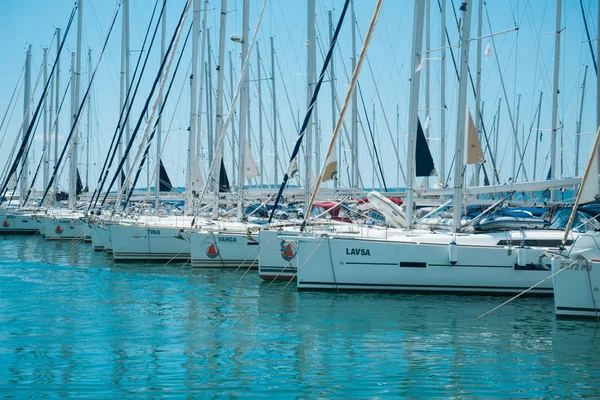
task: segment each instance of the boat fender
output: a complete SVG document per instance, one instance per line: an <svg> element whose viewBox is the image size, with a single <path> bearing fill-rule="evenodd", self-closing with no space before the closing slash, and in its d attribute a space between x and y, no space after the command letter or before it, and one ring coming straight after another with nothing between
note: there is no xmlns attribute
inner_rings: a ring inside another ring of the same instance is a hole
<svg viewBox="0 0 600 400"><path fill-rule="evenodd" d="M451 265L455 265L456 264L458 260L457 253L457 246L456 242L452 241L449 244L448 250L449 252L449 261Z"/></svg>
<svg viewBox="0 0 600 400"><path fill-rule="evenodd" d="M527 263L527 252L525 247L521 246L517 248L517 265L520 267L525 267Z"/></svg>

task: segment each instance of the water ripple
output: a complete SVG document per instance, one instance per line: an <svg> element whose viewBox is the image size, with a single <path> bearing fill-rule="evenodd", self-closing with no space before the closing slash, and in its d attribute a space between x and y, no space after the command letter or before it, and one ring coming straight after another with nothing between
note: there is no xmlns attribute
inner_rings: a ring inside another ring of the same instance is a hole
<svg viewBox="0 0 600 400"><path fill-rule="evenodd" d="M182 265L138 264L115 265L108 255L91 251L89 244L49 243L38 237L5 237L0 239L3 257L0 263L0 393L5 397L28 397L180 398L185 396L278 397L322 398L429 397L477 398L594 397L600 393L600 340L595 323L587 321L555 321L552 299L519 299L479 322L474 319L502 302L503 298L367 293L298 293L291 287L261 282L253 271L244 277L229 270L193 270Z"/></svg>

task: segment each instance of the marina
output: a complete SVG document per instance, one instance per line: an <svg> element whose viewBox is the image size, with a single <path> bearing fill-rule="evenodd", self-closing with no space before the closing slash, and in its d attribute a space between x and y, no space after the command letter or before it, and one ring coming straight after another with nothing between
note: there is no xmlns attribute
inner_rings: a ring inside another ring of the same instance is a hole
<svg viewBox="0 0 600 400"><path fill-rule="evenodd" d="M6 48L0 96L0 224L0 395L6 397L179 398L183 397L408 398L555 398L596 397L600 392L600 86L596 61L600 52L600 0L508 0L504 3L467 0L360 1L356 0L281 2L262 0L78 0L72 4L4 4ZM12 23L28 20L35 30Z"/></svg>

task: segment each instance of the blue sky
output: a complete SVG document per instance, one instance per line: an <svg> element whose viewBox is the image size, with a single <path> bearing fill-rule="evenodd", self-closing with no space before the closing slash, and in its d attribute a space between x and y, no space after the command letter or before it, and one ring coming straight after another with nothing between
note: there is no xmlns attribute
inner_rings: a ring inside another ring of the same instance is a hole
<svg viewBox="0 0 600 400"><path fill-rule="evenodd" d="M500 97L502 101L500 122L499 151L496 157L502 181L511 176L513 155L512 134L506 104L510 107L515 119L517 100L520 95L519 137L528 137L541 91L543 95L540 127L543 133L537 156L537 179L545 178L549 165L554 39L556 2L543 0L489 0L484 8L483 34L520 28L495 37L497 53L493 52L487 61L483 55L481 78L484 119L489 134ZM397 160L391 143L399 136L400 160L406 169L406 142L413 2L388 0L385 4L368 51L370 66L366 62L359 77L365 104L375 136L388 186L405 185L397 176ZM271 77L269 37L274 36L278 67L276 71L278 110L285 143L277 151L285 168L297 131L294 120L303 118L306 108L306 3L302 1L270 1L258 35L262 61L262 77ZM579 1L563 1L560 63L559 146L562 136L562 176L574 175L575 137L584 67L589 64L586 94L583 111L580 167L586 161L596 122L596 79L583 26ZM42 61L42 47L47 47L53 39L55 27L65 27L73 4L73 0L25 0L3 2L0 17L0 34L3 39L3 61L0 65L0 113L4 115L23 66L27 45L31 43L33 55L32 72L33 87ZM118 111L121 29L119 19L99 68L94 90L90 153L90 187L94 184L116 125ZM170 128L162 159L175 184L183 185L185 181L185 160L190 110L187 71L191 56L189 43L165 115L165 125ZM440 69L439 52L433 52L421 74L419 116L423 122L430 115L429 142L438 171L440 156ZM85 51L82 84L87 82L87 49L91 47L94 66L115 5L113 0L87 0L84 4L83 42ZM448 172L452 160L456 128L457 81L450 55L447 51L446 122L447 131L446 168ZM154 4L154 0L131 0L131 63L133 69ZM345 95L350 69L351 44L349 20L345 20L335 57L337 93L341 103ZM316 68L320 70L327 41L327 12L333 9L334 25L344 2L317 0L316 13L318 51ZM265 182L273 182L273 150L270 136L272 99L268 87L271 81L263 81L264 141ZM325 82L319 99L318 112L322 136L321 155L325 153L332 130L330 86ZM14 113L1 132L0 159L6 160L21 122L23 102L20 94ZM359 164L363 186L380 185L373 177L374 170L363 131L359 126ZM254 156L258 163L258 99L254 82L250 84L251 137ZM207 22L210 32L213 60L217 57L220 2L210 1ZM136 120L157 68L158 50L153 48L150 63L134 107ZM373 0L355 0L356 23L361 35L366 32L375 4ZM241 0L228 3L227 36L241 33ZM437 0L431 0L430 48L440 48L440 14ZM184 0L168 0L168 37L184 5ZM597 2L583 0L593 38L597 35ZM240 69L239 46L228 39L225 52L233 52L235 86ZM458 37L451 4L448 0L448 28L452 44L456 44ZM66 52L61 59L61 92L68 79L70 55ZM534 139L530 137L525 162L530 180L534 161ZM250 31L254 30L262 1L251 0ZM430 68L430 110L425 110L425 71ZM508 97L504 99L495 58L497 54ZM66 44L69 53L75 50L75 24ZM41 153L41 129L38 130L33 166ZM474 38L477 32L477 4L475 0L471 33ZM476 42L472 40L470 63L473 72L476 64ZM68 115L60 118L60 137L66 136ZM227 108L229 103L229 61L225 65ZM257 73L256 53L251 56L251 81ZM366 131L367 125L360 97L359 114ZM476 101L469 90L468 105L473 113ZM226 166L231 169L231 155L225 150ZM80 128L85 137L88 123L84 120ZM86 160L84 145L79 160ZM66 176L61 178L60 185L66 188ZM41 91L41 83L35 95L36 103ZM342 184L347 185L347 176L342 173ZM491 41L483 39L482 50ZM397 106L399 110L398 133L396 110ZM213 83L216 87L216 74L213 70Z"/></svg>

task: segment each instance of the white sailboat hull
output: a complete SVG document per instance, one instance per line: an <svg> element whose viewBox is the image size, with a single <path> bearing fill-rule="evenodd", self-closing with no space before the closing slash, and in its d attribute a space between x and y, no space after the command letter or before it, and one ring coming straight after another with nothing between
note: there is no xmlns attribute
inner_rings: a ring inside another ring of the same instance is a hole
<svg viewBox="0 0 600 400"><path fill-rule="evenodd" d="M91 234L92 248L96 251L101 251L112 252L112 243L110 239L110 231L107 225L102 224L93 222L89 223Z"/></svg>
<svg viewBox="0 0 600 400"><path fill-rule="evenodd" d="M170 261L187 262L190 258L190 253L189 240L187 235L181 227L170 227L150 225L124 225L116 224L114 225L109 225L110 236L110 240L112 244L113 255L114 261Z"/></svg>
<svg viewBox="0 0 600 400"><path fill-rule="evenodd" d="M546 249L540 248L527 248L519 249L522 259L518 260L517 247L507 246L466 245L460 243L456 248L456 264L450 262L450 247L451 235L446 243L426 243L373 240L360 240L344 238L321 238L299 239L297 289L328 290L376 290L443 293L508 295L522 292L550 275L548 258L540 263L540 257ZM550 279L527 294L551 296L553 289Z"/></svg>
<svg viewBox="0 0 600 400"><path fill-rule="evenodd" d="M89 226L76 215L63 215L65 216L45 217L40 219L42 225L40 229L41 234L47 240L76 240L91 241L90 231Z"/></svg>
<svg viewBox="0 0 600 400"><path fill-rule="evenodd" d="M288 281L295 279L297 270L297 242L288 238L287 240L278 238L282 232L275 230L261 230L259 234L259 276L265 280L279 280ZM285 231L284 234L289 237L298 233Z"/></svg>
<svg viewBox="0 0 600 400"><path fill-rule="evenodd" d="M30 215L17 213L13 214L11 213L0 214L0 234L34 234L39 232L41 224L36 219Z"/></svg>
<svg viewBox="0 0 600 400"><path fill-rule="evenodd" d="M600 318L600 261L588 261L584 259L579 260L567 259L553 259L552 264L553 273L558 273L553 277L554 286L555 312L557 317L584 318ZM564 271L558 272L564 268Z"/></svg>
<svg viewBox="0 0 600 400"><path fill-rule="evenodd" d="M222 268L258 268L258 263L259 247L258 236L249 237L245 234L228 232L196 232L190 232L191 261L192 267Z"/></svg>

